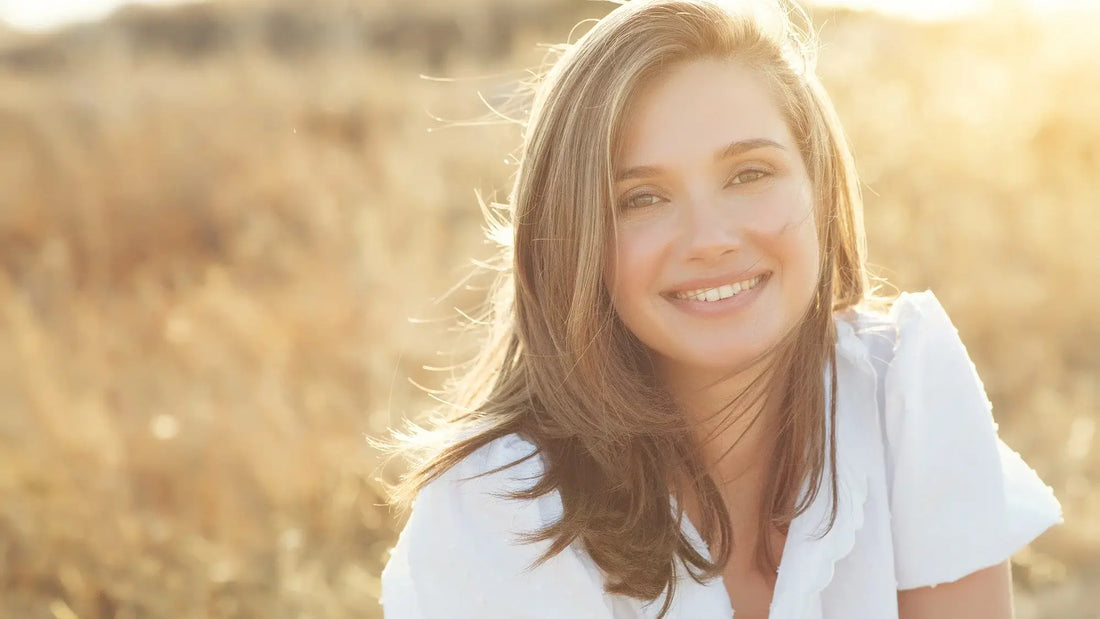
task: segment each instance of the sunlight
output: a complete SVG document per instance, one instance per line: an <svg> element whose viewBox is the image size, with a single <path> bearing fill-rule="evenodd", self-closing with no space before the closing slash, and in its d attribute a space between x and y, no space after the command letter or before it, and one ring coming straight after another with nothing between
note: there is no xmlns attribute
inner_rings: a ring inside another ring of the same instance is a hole
<svg viewBox="0 0 1100 619"><path fill-rule="evenodd" d="M119 7L129 4L178 4L182 0L48 0L35 2L26 0L0 0L0 21L19 29L33 31L48 30L76 22L93 21L103 18Z"/></svg>
<svg viewBox="0 0 1100 619"><path fill-rule="evenodd" d="M1036 16L1052 13L1061 13L1069 11L1096 10L1096 0L809 0L808 4L820 6L846 7L861 10L871 10L918 21L939 21L956 19L990 10L997 6L1018 7Z"/></svg>
<svg viewBox="0 0 1100 619"><path fill-rule="evenodd" d="M956 19L988 10L997 5L1018 6L1036 15L1071 10L1096 9L1096 0L800 0L808 5L840 7L874 11L920 21L938 21ZM26 0L0 0L0 22L24 30L48 30L76 22L97 20L125 4L172 4L205 0L49 0L33 2Z"/></svg>
<svg viewBox="0 0 1100 619"><path fill-rule="evenodd" d="M812 5L843 7L861 10L871 10L916 20L927 21L951 20L992 8L993 0L815 0Z"/></svg>

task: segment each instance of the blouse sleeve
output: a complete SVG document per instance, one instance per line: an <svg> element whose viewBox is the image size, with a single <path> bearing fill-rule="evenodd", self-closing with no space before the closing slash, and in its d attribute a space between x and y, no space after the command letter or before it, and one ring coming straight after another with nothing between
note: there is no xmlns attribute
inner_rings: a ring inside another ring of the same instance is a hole
<svg viewBox="0 0 1100 619"><path fill-rule="evenodd" d="M454 619L498 617L525 619L569 617L603 619L610 616L601 583L571 547L535 568L531 567L549 546L549 542L525 544L514 538L518 533L533 532L554 518L551 494L530 502L508 498L505 493L530 487L541 473L541 462L537 455L514 467L479 477L473 477L524 457L535 447L515 435L495 440L423 488L416 497L411 514L382 574L382 605L386 619Z"/></svg>
<svg viewBox="0 0 1100 619"><path fill-rule="evenodd" d="M1050 527L1062 522L1061 507L1050 489L1013 449L1000 440L984 388L953 324L932 292L902 295L895 303L890 315L897 328L894 355L885 375L884 419L887 444L887 468L898 589L910 589L955 581L969 574L1004 561Z"/></svg>

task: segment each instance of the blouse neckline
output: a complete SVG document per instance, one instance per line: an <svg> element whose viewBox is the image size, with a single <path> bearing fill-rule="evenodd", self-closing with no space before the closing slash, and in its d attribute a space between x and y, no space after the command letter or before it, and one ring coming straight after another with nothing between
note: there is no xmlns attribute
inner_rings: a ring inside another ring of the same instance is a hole
<svg viewBox="0 0 1100 619"><path fill-rule="evenodd" d="M868 428L876 427L869 415L875 415L877 381L866 346L856 334L854 326L847 320L837 317L837 370L838 374L837 431L837 514L832 528L825 532L831 513L832 489L828 473L822 476L817 495L808 508L791 522L780 561L769 616L821 619L823 612L821 594L832 580L836 564L853 551L857 531L863 526L868 489L870 458L867 436ZM694 548L707 559L711 559L709 547L685 512L681 522L681 529ZM721 595L731 618L735 611L726 591L724 578L719 576L704 584ZM829 457L826 453L826 473L829 469ZM801 488L804 494L808 484L808 479ZM672 498L673 511L677 509L677 502ZM826 418L826 432L830 428Z"/></svg>

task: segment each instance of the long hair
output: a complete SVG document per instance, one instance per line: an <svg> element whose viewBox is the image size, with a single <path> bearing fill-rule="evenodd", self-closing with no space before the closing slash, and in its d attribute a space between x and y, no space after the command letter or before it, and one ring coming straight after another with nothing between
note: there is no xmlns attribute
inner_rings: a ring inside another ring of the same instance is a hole
<svg viewBox="0 0 1100 619"><path fill-rule="evenodd" d="M813 185L821 262L816 292L799 325L775 348L764 398L776 398L783 415L768 429L774 438L759 521L762 531L786 528L813 500L826 473L836 494L836 470L825 471L834 442L827 435L827 417L835 418L836 389L834 312L859 304L867 290L860 194L850 152L831 103L816 76L808 17L795 6L764 1L634 0L617 7L563 53L538 86L525 129L521 159L508 202L508 221L496 221L496 236L507 236L483 348L451 390L449 404L421 438L407 437L412 467L393 492L393 502L406 507L419 489L489 442L515 432L533 442L544 464L544 475L529 489L512 495L520 501L558 492L564 509L560 520L526 536L528 541L551 540L543 561L578 541L607 576L607 591L652 601L667 591L662 616L671 604L678 559L697 581L719 575L732 554L733 530L717 485L704 466L692 427L654 375L646 350L615 315L603 267L612 254L615 222L611 176L628 105L650 81L675 64L702 58L734 59L765 77L795 139ZM671 503L683 479L702 509L701 531L710 544L711 561L697 552L683 533ZM764 534L753 551L764 574L774 574L779 560Z"/></svg>

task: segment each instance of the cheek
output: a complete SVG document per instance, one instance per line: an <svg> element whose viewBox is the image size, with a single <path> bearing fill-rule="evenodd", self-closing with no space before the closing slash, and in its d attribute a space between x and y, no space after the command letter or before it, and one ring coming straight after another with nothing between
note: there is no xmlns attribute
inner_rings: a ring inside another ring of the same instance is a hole
<svg viewBox="0 0 1100 619"><path fill-rule="evenodd" d="M629 238L621 234L616 234L611 237L607 252L604 269L604 277L614 310L622 317L624 312L629 313L629 305L630 291L634 285L631 275L633 270L631 266L632 262L631 254L632 248Z"/></svg>
<svg viewBox="0 0 1100 619"><path fill-rule="evenodd" d="M808 282L811 287L816 285L820 267L819 239L811 192L806 184L793 184L784 191L776 192L761 211L757 222L758 228L771 243L771 250L781 262L785 273L799 283Z"/></svg>
<svg viewBox="0 0 1100 619"><path fill-rule="evenodd" d="M821 261L819 239L816 222L812 212L798 221L792 223L787 232L787 245L788 265L795 280L797 297L808 299L812 297L817 287L820 276L820 269Z"/></svg>
<svg viewBox="0 0 1100 619"><path fill-rule="evenodd" d="M806 277L816 280L820 266L820 257L819 238L815 218L811 207L800 213L795 213L787 223L780 236L784 247L783 252L787 255L792 267Z"/></svg>
<svg viewBox="0 0 1100 619"><path fill-rule="evenodd" d="M660 239L655 238L653 227L624 224L613 238L609 251L605 272L613 298L617 303L637 291L647 289L655 274L655 265L659 262Z"/></svg>
<svg viewBox="0 0 1100 619"><path fill-rule="evenodd" d="M793 251L801 255L807 260L812 260L815 265L819 260L819 239L817 221L812 202L808 201L791 209L784 225L784 233Z"/></svg>
<svg viewBox="0 0 1100 619"><path fill-rule="evenodd" d="M798 178L798 174L791 174L759 194L749 198L745 206L738 208L740 223L749 231L774 237L803 234L805 225L814 228L813 197L807 180Z"/></svg>

